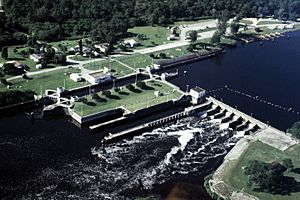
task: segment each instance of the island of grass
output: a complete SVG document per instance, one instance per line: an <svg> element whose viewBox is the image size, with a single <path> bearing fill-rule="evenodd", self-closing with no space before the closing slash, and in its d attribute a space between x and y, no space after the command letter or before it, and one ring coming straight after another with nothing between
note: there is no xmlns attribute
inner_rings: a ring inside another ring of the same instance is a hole
<svg viewBox="0 0 300 200"><path fill-rule="evenodd" d="M143 84L131 85L117 89L111 89L108 93L107 91L98 93L96 99L94 94L86 97L83 101L79 102L75 102L74 109L73 107L75 113L82 117L88 116L109 110L112 110L121 107L125 109L129 112L133 112L169 101L173 99L179 99L183 94L182 92L174 88L167 84L160 81L154 81L150 80L152 81L147 81Z"/></svg>
<svg viewBox="0 0 300 200"><path fill-rule="evenodd" d="M122 63L112 60L101 60L99 61L91 62L87 64L84 65L84 68L88 70L93 70L95 71L103 69L105 67L106 67L111 70L110 71L113 76L117 78L125 76L131 74L135 73L135 71L132 67L125 64L126 63Z"/></svg>
<svg viewBox="0 0 300 200"><path fill-rule="evenodd" d="M255 142L250 144L248 148L238 160L233 162L230 166L226 168L222 176L222 180L230 187L235 190L242 191L249 194L257 197L262 200L282 200L286 199L293 200L298 200L300 195L300 144L291 147L287 150L283 152L272 147L259 141ZM281 187L275 190L265 191L260 191L249 186L249 179L247 175L245 175L245 167L248 166L251 161L255 160L268 163L279 162L285 159L291 159L294 166L294 170L289 170L284 173L284 178L285 180Z"/></svg>
<svg viewBox="0 0 300 200"><path fill-rule="evenodd" d="M61 69L49 72L42 73L25 78L19 77L12 80L8 80L6 84L1 83L0 86L0 91L3 91L8 90L8 85L10 89L20 89L33 91L38 94L39 94L45 90L48 89L56 90L57 87L64 87L67 89L71 89L83 86L88 84L88 82L74 82L74 81L70 79L69 74L72 73L80 73L80 71L77 67L72 69Z"/></svg>
<svg viewBox="0 0 300 200"><path fill-rule="evenodd" d="M135 27L128 29L128 33L135 37L135 38L140 44L140 46L136 47L139 49L144 48L151 47L167 43L171 42L167 40L168 37L170 33L170 30L167 29L167 27L155 26L141 26L139 27ZM140 34L140 36L142 35L141 39L138 39Z"/></svg>

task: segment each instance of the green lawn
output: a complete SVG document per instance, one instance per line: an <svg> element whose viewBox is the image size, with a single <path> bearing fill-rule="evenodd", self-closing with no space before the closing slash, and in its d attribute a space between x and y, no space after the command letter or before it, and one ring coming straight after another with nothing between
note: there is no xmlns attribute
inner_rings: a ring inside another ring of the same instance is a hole
<svg viewBox="0 0 300 200"><path fill-rule="evenodd" d="M120 57L116 59L123 63L131 67L136 69L141 68L145 68L155 62L158 59L153 59L147 54L136 54L136 55Z"/></svg>
<svg viewBox="0 0 300 200"><path fill-rule="evenodd" d="M240 19L240 23L245 23L243 24L249 25L253 24L253 22L249 20L243 20L245 19L241 20Z"/></svg>
<svg viewBox="0 0 300 200"><path fill-rule="evenodd" d="M1 56L0 59L0 63L3 63L9 61L14 61L14 60L27 65L29 68L30 66L30 71L37 71L36 67L36 63L32 60L29 58L25 58L20 55L16 53L14 53L13 49L15 48L11 47L9 48L8 49L8 60L5 61ZM20 51L19 48L18 51Z"/></svg>
<svg viewBox="0 0 300 200"><path fill-rule="evenodd" d="M42 88L44 92L47 89L56 89L57 87L64 86L64 81L66 89L70 89L82 86L88 84L87 82L83 82L79 83L75 82L69 78L69 75L65 75L64 72L77 73L81 71L78 69L62 69L56 71L45 73L30 77L33 80L26 80L22 78L21 78L16 79L8 82L12 83L12 84L11 88L28 89L34 91L38 94L40 94ZM0 91L6 90L6 86L2 84L0 84Z"/></svg>
<svg viewBox="0 0 300 200"><path fill-rule="evenodd" d="M75 56L70 56L70 59L77 61L87 61L91 59L89 57L85 57L80 55L73 55Z"/></svg>
<svg viewBox="0 0 300 200"><path fill-rule="evenodd" d="M76 46L77 44L78 46L78 41L80 40L76 39L78 40L66 40L55 42L54 42L48 43L59 50L58 45L61 44L67 47L68 49ZM84 40L83 38L83 42L84 44Z"/></svg>
<svg viewBox="0 0 300 200"><path fill-rule="evenodd" d="M172 99L177 99L183 94L176 90L176 91L171 87L161 82L155 81L149 81L145 83L147 84L148 88L144 89L138 88L136 85L134 91L131 91L126 88L125 87L121 89L121 92L116 92L113 90L111 90L111 96L107 97L103 95L98 95L103 99L99 102L92 100L91 96L87 96L88 103L85 104L81 102L76 102L75 105L74 110L77 114L81 115L81 110L84 117L91 114L113 109L117 108L121 106L125 107L129 111L133 112L141 109L162 103ZM160 91L163 95L163 96L156 97L154 93L156 91Z"/></svg>
<svg viewBox="0 0 300 200"><path fill-rule="evenodd" d="M167 27L155 26L142 26L140 27L136 27L128 29L128 32L131 33L135 35L139 34L143 34L146 35L147 39L139 41L136 37L135 40L141 43L141 46L137 47L138 48L142 48L153 47L153 43L152 45L153 41L155 45L159 45L171 42L167 40L168 37L170 33L170 30L167 29Z"/></svg>
<svg viewBox="0 0 300 200"><path fill-rule="evenodd" d="M198 23L210 21L215 19L203 19L201 20L187 21L179 21L175 22L175 25L179 26L182 25L189 25Z"/></svg>
<svg viewBox="0 0 300 200"><path fill-rule="evenodd" d="M277 21L261 21L256 25L269 25L276 24L280 24L283 22Z"/></svg>
<svg viewBox="0 0 300 200"><path fill-rule="evenodd" d="M105 68L103 67L107 67L112 70L111 71L112 75L116 77L120 77L128 75L134 73L135 71L115 61L104 60L102 61L98 61L89 63L85 65L84 64L84 68L91 70L99 70Z"/></svg>
<svg viewBox="0 0 300 200"><path fill-rule="evenodd" d="M296 172L286 172L284 176L290 177L295 179L295 182L291 182L291 184L287 187L282 188L290 192L290 195L273 194L261 192L256 192L249 188L247 184L248 179L243 170L242 167L247 166L251 160L257 160L265 162L281 161L287 158L292 159L295 168L300 170L300 145L295 146L283 152L261 142L258 141L251 144L244 154L242 155L238 161L231 165L231 167L227 168L225 174L224 172L223 180L228 184L239 190L244 190L245 192L255 196L262 200L287 200L285 199L294 200L298 200L300 196L300 175L299 170ZM290 183L286 182L287 186Z"/></svg>

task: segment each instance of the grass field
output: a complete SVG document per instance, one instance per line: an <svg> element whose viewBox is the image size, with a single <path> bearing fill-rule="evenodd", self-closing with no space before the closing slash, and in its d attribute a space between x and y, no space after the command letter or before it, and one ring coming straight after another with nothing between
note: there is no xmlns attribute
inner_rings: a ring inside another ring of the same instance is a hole
<svg viewBox="0 0 300 200"><path fill-rule="evenodd" d="M261 142L258 141L251 144L244 154L242 155L238 161L231 165L231 167L227 168L225 174L224 172L223 180L228 184L239 190L242 190L248 193L257 197L262 200L287 200L285 199L294 200L299 200L300 194L300 145L295 146L289 149L285 152L276 149ZM262 192L256 192L251 189L247 184L248 178L244 173L242 167L247 166L251 160L257 160L265 162L281 161L286 158L292 159L295 169L294 171L289 171L285 173L285 177L290 177L285 183L280 190L288 193L287 195L279 194L273 194Z"/></svg>
<svg viewBox="0 0 300 200"><path fill-rule="evenodd" d="M80 70L78 69L68 69L66 70L62 69L56 71L45 73L30 77L33 79L26 80L22 78L15 79L11 81L8 81L13 85L9 86L12 88L27 89L34 91L38 94L40 94L42 88L43 92L47 89L56 89L57 87L64 86L64 82L65 84L65 88L68 89L79 87L88 84L87 82L80 82L82 83L75 82L69 78L69 75L65 75L65 72L76 73L80 72ZM0 91L6 90L6 86L2 84L0 84Z"/></svg>
<svg viewBox="0 0 300 200"><path fill-rule="evenodd" d="M143 34L146 35L147 38L145 40L141 40L139 41L136 37L135 40L141 43L141 46L137 47L138 48L145 48L163 44L171 42L167 40L167 39L170 33L170 30L167 29L167 27L155 26L143 26L139 27L136 27L128 29L128 32L133 34L135 35L139 34ZM154 43L155 45L152 44Z"/></svg>
<svg viewBox="0 0 300 200"><path fill-rule="evenodd" d="M260 23L259 21L257 25L269 25L276 24L280 24L283 22L277 21L260 21Z"/></svg>
<svg viewBox="0 0 300 200"><path fill-rule="evenodd" d="M76 39L78 40L66 40L55 42L48 43L59 50L58 45L59 47L59 43L60 44L67 47L68 49L72 47L76 47L74 46L78 45L78 41L80 40ZM83 38L83 42L84 44L84 40Z"/></svg>
<svg viewBox="0 0 300 200"><path fill-rule="evenodd" d="M152 65L152 62L155 63L156 59L152 59L149 55L145 54L137 54L137 55L122 57L116 59L123 63L131 67L136 69L141 68L145 68L150 65Z"/></svg>
<svg viewBox="0 0 300 200"><path fill-rule="evenodd" d="M84 68L91 70L99 70L105 68L103 67L107 67L110 69L113 76L118 77L126 76L126 75L134 73L135 71L115 61L104 60L102 61L98 61L89 63L85 65L84 64Z"/></svg>
<svg viewBox="0 0 300 200"><path fill-rule="evenodd" d="M99 95L101 98L101 102L98 102L94 100L93 101L91 96L87 96L88 103L76 102L75 104L74 111L81 116L86 116L91 114L113 109L117 108L121 106L125 107L129 111L133 112L137 110L145 108L165 102L172 99L178 99L182 95L180 92L176 91L171 87L163 83L155 81L148 81L146 83L148 87L144 89L139 88L135 85L135 89L131 91L126 88L122 88L120 92L115 92L113 89L110 96ZM156 97L154 93L156 91L160 91L163 95L163 96Z"/></svg>
<svg viewBox="0 0 300 200"><path fill-rule="evenodd" d="M22 56L16 53L15 54L12 47L10 48L8 48L8 60L5 61L1 56L0 59L0 63L3 63L7 61L17 61L21 63L26 64L29 68L30 66L30 71L36 71L39 69L36 69L36 63L32 60L29 58L25 58ZM19 49L18 51L20 51Z"/></svg>
<svg viewBox="0 0 300 200"><path fill-rule="evenodd" d="M75 56L70 56L71 61L72 60L79 61L87 61L91 59L89 57L85 57L80 55L73 55Z"/></svg>
<svg viewBox="0 0 300 200"><path fill-rule="evenodd" d="M245 19L241 20L240 19L240 23L245 23L243 24L249 25L253 24L253 22L249 20L243 20Z"/></svg>
<svg viewBox="0 0 300 200"><path fill-rule="evenodd" d="M174 24L178 26L183 25L189 25L198 23L205 22L213 20L214 19L201 19L203 20L199 20L185 21L178 21L174 23Z"/></svg>

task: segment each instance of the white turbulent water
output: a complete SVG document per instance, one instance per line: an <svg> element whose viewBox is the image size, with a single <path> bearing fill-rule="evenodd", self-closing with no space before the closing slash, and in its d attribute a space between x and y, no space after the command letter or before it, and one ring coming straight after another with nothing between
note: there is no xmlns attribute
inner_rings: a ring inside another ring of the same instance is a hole
<svg viewBox="0 0 300 200"><path fill-rule="evenodd" d="M142 188L147 189L152 189L154 185L163 183L170 180L183 175L201 173L201 168L206 164L208 160L225 155L232 146L236 143L237 139L232 136L236 133L227 129L219 128L219 125L212 121L202 120L198 118L191 117L177 122L173 124L157 129L149 133L145 133L141 136L137 136L132 139L123 140L116 143L93 148L91 153L97 156L101 164L103 170L98 173L102 182L102 186L107 185L99 191L102 195L104 194L108 197L115 199L127 190L137 190Z"/></svg>
<svg viewBox="0 0 300 200"><path fill-rule="evenodd" d="M36 196L46 199L112 199L114 200L133 199L126 194L143 194L143 189L151 189L155 186L177 178L198 175L210 166L208 162L218 157L225 155L228 151L237 141L236 132L229 130L212 120L208 120L195 117L190 117L165 126L152 131L130 139L125 139L112 144L100 145L91 149L91 153L95 156L95 160L86 162L81 160L74 164L66 164L66 167L58 171L52 170L45 171L44 174L36 178L43 179L48 176L57 178L58 184L53 181L53 185L47 184L43 191Z"/></svg>

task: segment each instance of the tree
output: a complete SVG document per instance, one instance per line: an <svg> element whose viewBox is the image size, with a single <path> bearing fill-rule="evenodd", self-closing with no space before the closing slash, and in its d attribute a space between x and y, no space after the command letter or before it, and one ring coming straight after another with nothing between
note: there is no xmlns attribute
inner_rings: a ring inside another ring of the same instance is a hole
<svg viewBox="0 0 300 200"><path fill-rule="evenodd" d="M213 35L211 39L211 43L215 44L219 44L221 40L221 33L218 31L216 31Z"/></svg>
<svg viewBox="0 0 300 200"><path fill-rule="evenodd" d="M146 83L142 81L138 81L140 82L137 82L136 86L137 84L137 87L141 88L145 88L146 87Z"/></svg>
<svg viewBox="0 0 300 200"><path fill-rule="evenodd" d="M230 25L230 30L232 34L236 34L239 30L240 26L239 22L235 21L233 21Z"/></svg>
<svg viewBox="0 0 300 200"><path fill-rule="evenodd" d="M278 187L282 184L284 176L284 172L288 169L285 167L278 162L268 163L263 162L255 160L251 161L244 172L249 177L248 184L255 188L258 188L264 191L265 190L267 191L276 189Z"/></svg>
<svg viewBox="0 0 300 200"><path fill-rule="evenodd" d="M3 47L2 49L1 56L3 58L6 60L8 59L8 48L7 47Z"/></svg>
<svg viewBox="0 0 300 200"><path fill-rule="evenodd" d="M127 86L126 84L126 88L131 91L135 89L133 85L132 84L128 84Z"/></svg>
<svg viewBox="0 0 300 200"><path fill-rule="evenodd" d="M78 42L79 47L80 55L83 55L83 43L81 38Z"/></svg>
<svg viewBox="0 0 300 200"><path fill-rule="evenodd" d="M290 133L293 135L293 136L299 139L300 139L300 120L299 122L295 122L291 128L286 131Z"/></svg>
<svg viewBox="0 0 300 200"><path fill-rule="evenodd" d="M16 76L16 75L20 75L20 74L24 73L24 71L15 67L14 64L10 63L6 63L2 66L2 70L4 74Z"/></svg>
<svg viewBox="0 0 300 200"><path fill-rule="evenodd" d="M191 39L191 43L195 43L197 40L198 35L197 31L193 31L189 33L190 39Z"/></svg>
<svg viewBox="0 0 300 200"><path fill-rule="evenodd" d="M291 159L285 159L281 162L283 162L283 166L289 170L293 170L294 166Z"/></svg>
<svg viewBox="0 0 300 200"><path fill-rule="evenodd" d="M165 53L159 53L159 58L162 59L166 59L167 57Z"/></svg>
<svg viewBox="0 0 300 200"><path fill-rule="evenodd" d="M111 92L107 90L105 91L103 91L102 94L107 97L111 95Z"/></svg>

